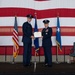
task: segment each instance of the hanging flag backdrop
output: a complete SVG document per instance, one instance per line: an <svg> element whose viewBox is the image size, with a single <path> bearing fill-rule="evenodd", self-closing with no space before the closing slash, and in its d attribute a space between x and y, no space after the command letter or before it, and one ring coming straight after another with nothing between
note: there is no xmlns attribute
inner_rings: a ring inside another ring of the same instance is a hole
<svg viewBox="0 0 75 75"><path fill-rule="evenodd" d="M34 17L35 10L37 14L37 20L38 30L41 31L44 26L42 22L45 18L46 19L50 20L50 27L52 27L53 33L52 37L53 51L54 49L53 53L54 53L56 48L53 47L56 46L56 35L57 19L57 13L59 13L61 29L61 35L62 45L62 49L64 49L63 46L67 47L67 48L71 46L73 46L73 42L75 41L75 0L37 0L39 1L35 0L5 0L7 1L3 0L0 0L0 47L1 47L0 49L3 51L6 49L8 50L8 52L7 50L8 54L12 54L12 50L9 49L12 49L13 43L11 37L12 39L12 34L14 23L14 19L15 15L17 15L18 25L19 40L19 44L21 48L22 46L23 46L22 39L22 25L26 20L26 15L28 14L32 14ZM39 46L43 45L42 44L42 38L39 38ZM34 26L35 20L33 19L31 23L33 28L34 28ZM24 52L22 51L21 50L23 50L22 47L21 49L20 52L21 54ZM34 46L34 43L31 45ZM2 52L0 52L2 54L4 53ZM67 39L67 43L66 41Z"/></svg>

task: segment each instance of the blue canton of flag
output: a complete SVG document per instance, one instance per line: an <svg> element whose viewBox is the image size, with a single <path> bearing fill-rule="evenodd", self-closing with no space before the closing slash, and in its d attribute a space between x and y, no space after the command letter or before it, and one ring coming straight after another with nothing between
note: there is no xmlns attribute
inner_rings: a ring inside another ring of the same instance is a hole
<svg viewBox="0 0 75 75"><path fill-rule="evenodd" d="M57 46L61 52L62 50L61 42L61 38L60 27L59 16L57 18L57 23L56 36L56 42Z"/></svg>
<svg viewBox="0 0 75 75"><path fill-rule="evenodd" d="M34 40L35 50L37 55L38 55L39 45L39 38L35 38ZM35 18L35 23L34 32L38 32L37 21L36 16Z"/></svg>

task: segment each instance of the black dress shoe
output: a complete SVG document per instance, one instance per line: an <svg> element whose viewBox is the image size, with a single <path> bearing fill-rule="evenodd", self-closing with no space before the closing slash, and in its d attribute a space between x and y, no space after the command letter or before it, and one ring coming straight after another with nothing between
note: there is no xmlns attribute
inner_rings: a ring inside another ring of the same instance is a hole
<svg viewBox="0 0 75 75"><path fill-rule="evenodd" d="M49 65L47 64L46 62L45 66Z"/></svg>
<svg viewBox="0 0 75 75"><path fill-rule="evenodd" d="M48 65L48 67L52 67L52 65Z"/></svg>
<svg viewBox="0 0 75 75"><path fill-rule="evenodd" d="M29 65L26 64L22 66L26 67Z"/></svg>
<svg viewBox="0 0 75 75"><path fill-rule="evenodd" d="M46 66L48 66L47 62L45 65Z"/></svg>
<svg viewBox="0 0 75 75"><path fill-rule="evenodd" d="M31 64L25 64L22 66L26 67L31 66Z"/></svg>
<svg viewBox="0 0 75 75"><path fill-rule="evenodd" d="M47 67L49 65L47 63L43 66Z"/></svg>
<svg viewBox="0 0 75 75"><path fill-rule="evenodd" d="M28 64L28 66L31 66L31 64Z"/></svg>

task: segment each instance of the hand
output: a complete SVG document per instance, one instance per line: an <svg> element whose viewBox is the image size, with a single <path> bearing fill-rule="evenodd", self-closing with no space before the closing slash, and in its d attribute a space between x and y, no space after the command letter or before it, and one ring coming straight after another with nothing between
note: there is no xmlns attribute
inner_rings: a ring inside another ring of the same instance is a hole
<svg viewBox="0 0 75 75"><path fill-rule="evenodd" d="M31 36L32 39L34 39L34 36Z"/></svg>

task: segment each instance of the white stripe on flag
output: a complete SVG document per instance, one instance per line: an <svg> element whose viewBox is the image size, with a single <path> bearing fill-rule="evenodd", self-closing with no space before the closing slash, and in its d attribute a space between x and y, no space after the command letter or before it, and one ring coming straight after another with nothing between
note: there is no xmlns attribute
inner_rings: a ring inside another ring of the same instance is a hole
<svg viewBox="0 0 75 75"><path fill-rule="evenodd" d="M13 36L0 36L0 46L13 46L12 37ZM65 46L72 46L74 41L75 41L75 36L61 36L62 41L62 45ZM53 46L56 46L56 37L54 36L52 36L52 42ZM19 36L19 42L20 46L23 46L22 40L22 36ZM42 38L40 38L39 40L39 44L41 47L42 43ZM33 46L34 46L33 42L32 45ZM3 39L3 40L2 41L2 39ZM66 42L66 40L67 40L67 41Z"/></svg>
<svg viewBox="0 0 75 75"><path fill-rule="evenodd" d="M15 7L26 8L30 8L40 10L50 9L61 8L75 8L75 0L54 0L39 2L41 1L28 0L5 0L7 1L3 0L0 0L0 8L5 7Z"/></svg>
<svg viewBox="0 0 75 75"><path fill-rule="evenodd" d="M71 27L75 27L75 18L67 17L60 17L60 26ZM14 24L14 17L0 17L0 26L13 26ZM43 22L41 22L45 19L49 19L50 21L50 26L52 27L56 27L56 18L46 18L42 19L37 19L38 28L43 28L44 26ZM17 17L18 26L22 26L22 24L26 21L26 17ZM33 28L34 26L34 18L31 23L32 25Z"/></svg>

